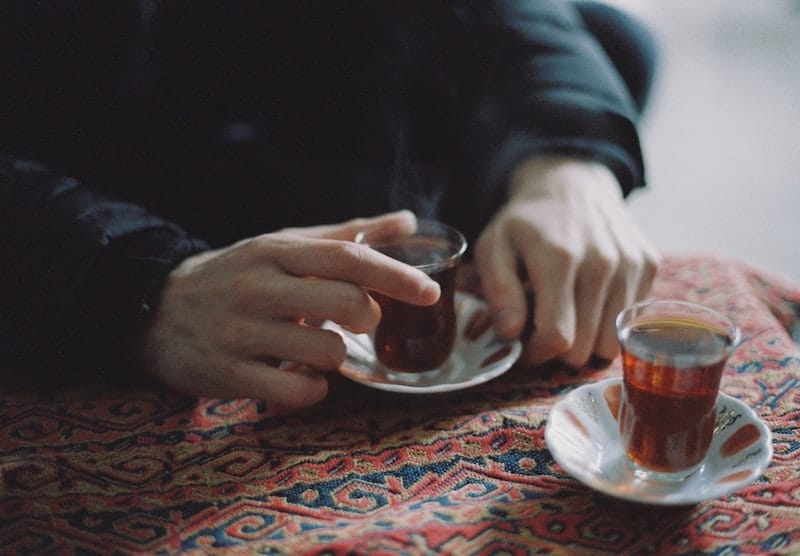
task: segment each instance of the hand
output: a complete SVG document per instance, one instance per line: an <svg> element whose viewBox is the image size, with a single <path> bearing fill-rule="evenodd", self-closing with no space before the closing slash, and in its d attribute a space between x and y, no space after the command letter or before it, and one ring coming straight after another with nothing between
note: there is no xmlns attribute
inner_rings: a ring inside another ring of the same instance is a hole
<svg viewBox="0 0 800 556"><path fill-rule="evenodd" d="M526 323L526 280L534 295L533 332L525 347L521 362L533 365L557 358L574 367L586 365L592 356L609 362L619 353L614 323L617 313L630 303L647 295L657 270L657 254L627 213L618 182L612 172L601 163L550 156L532 159L520 166L511 178L509 199L484 230L476 243L475 260L498 334L504 338L519 337Z"/></svg>
<svg viewBox="0 0 800 556"><path fill-rule="evenodd" d="M439 286L424 273L352 241L357 231L367 228L414 230L417 222L412 212L403 211L374 218L353 220L339 225L284 230L247 239L228 247L191 256L171 272L163 288L153 318L144 335L139 355L144 366L162 382L181 392L199 396L231 398L246 397L266 400L274 408L304 407L325 398L328 382L319 371L337 368L345 358L346 349L339 334L304 323L304 319L328 319L356 332L371 331L380 319L380 306L365 292L368 288L413 304L430 305L439 298Z"/></svg>

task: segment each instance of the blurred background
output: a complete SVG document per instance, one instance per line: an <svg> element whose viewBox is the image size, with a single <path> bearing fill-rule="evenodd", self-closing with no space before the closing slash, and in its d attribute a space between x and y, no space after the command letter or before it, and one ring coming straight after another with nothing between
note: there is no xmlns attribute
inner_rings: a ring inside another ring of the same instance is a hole
<svg viewBox="0 0 800 556"><path fill-rule="evenodd" d="M661 63L649 108L643 121L642 134L649 187L629 198L634 217L662 253L715 253L733 257L800 283L800 0L606 0L643 20L653 31L661 47Z"/></svg>

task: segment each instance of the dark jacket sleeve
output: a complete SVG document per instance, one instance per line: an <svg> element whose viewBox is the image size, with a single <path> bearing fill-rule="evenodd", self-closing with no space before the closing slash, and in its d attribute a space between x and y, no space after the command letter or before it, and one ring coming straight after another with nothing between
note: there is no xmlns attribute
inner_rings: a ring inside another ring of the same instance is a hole
<svg viewBox="0 0 800 556"><path fill-rule="evenodd" d="M481 72L476 88L477 96L472 104L467 143L471 160L480 161L476 172L492 191L502 190L509 172L524 158L536 153L570 154L603 162L615 173L625 194L644 184L644 169L636 126L637 110L622 80L600 45L583 26L580 18L568 2L502 0L495 2L461 2L454 11L471 38Z"/></svg>
<svg viewBox="0 0 800 556"><path fill-rule="evenodd" d="M75 180L57 176L41 166L0 154L0 221L3 225L0 252L3 268L0 273L0 347L4 368L16 374L3 380L25 378L23 371L33 373L37 383L44 377L51 384L72 382L79 378L116 380L107 373L125 369L128 352L158 290L167 273L184 258L207 247L190 237L179 228L149 213L141 207L104 198L80 186Z"/></svg>

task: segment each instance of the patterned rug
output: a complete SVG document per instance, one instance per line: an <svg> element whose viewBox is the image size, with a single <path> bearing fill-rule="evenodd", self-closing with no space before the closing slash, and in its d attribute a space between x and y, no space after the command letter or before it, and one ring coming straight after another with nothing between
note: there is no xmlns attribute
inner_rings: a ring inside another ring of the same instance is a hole
<svg viewBox="0 0 800 556"><path fill-rule="evenodd" d="M800 554L800 349L791 339L798 322L800 287L735 261L704 257L671 257L665 261L653 294L701 302L735 317L748 341L734 354L724 374L722 390L755 408L773 432L774 458L762 477L730 496L687 507L650 507L606 497L573 480L555 463L543 440L549 410L566 392L589 382L621 374L618 360L606 369L577 371L554 365L533 371L517 368L484 385L447 394L416 395L384 393L339 378L333 381L328 401L292 415L273 416L262 402L250 400L189 400L154 386L131 391L84 389L45 395L0 388L0 552L4 554L532 554L654 554L659 553Z"/></svg>

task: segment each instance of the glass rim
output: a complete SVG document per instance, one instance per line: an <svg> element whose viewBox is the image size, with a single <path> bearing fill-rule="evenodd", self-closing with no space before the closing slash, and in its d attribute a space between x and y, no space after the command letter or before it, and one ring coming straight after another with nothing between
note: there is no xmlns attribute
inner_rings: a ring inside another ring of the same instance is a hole
<svg viewBox="0 0 800 556"><path fill-rule="evenodd" d="M692 311L696 314L704 314L714 317L713 321L707 321L701 318L702 323L713 325L724 325L727 329L719 329L731 338L731 349L735 348L741 340L741 329L733 318L717 310L702 304L684 300L665 298L652 298L636 302L626 307L619 312L615 320L615 329L619 340L623 330L636 321L632 319L625 320L628 316L648 307L659 307L676 306ZM663 316L674 316L665 311ZM659 316L655 313L648 316Z"/></svg>
<svg viewBox="0 0 800 556"><path fill-rule="evenodd" d="M362 230L355 234L354 242L365 245L375 249L395 243L399 240L417 237L445 238L452 244L453 249L446 259L434 262L415 265L409 265L428 273L434 269L452 266L459 260L466 251L468 244L465 236L457 229L440 221L429 219L418 219L414 231L407 235L387 237L375 242L368 241L369 230Z"/></svg>

